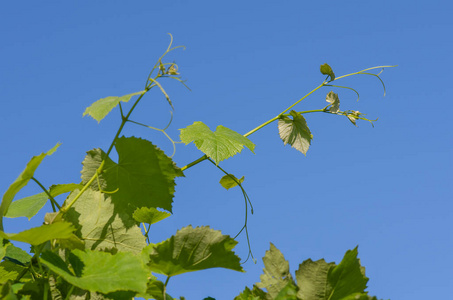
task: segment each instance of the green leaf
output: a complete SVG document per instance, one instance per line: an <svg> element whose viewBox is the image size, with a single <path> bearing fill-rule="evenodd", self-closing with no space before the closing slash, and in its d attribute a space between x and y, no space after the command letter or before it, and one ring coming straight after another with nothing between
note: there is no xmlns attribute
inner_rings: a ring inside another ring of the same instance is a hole
<svg viewBox="0 0 453 300"><path fill-rule="evenodd" d="M0 230L3 230L3 226L2 219L7 213L12 201L14 197L28 182L33 176L37 168L45 157L49 155L53 154L60 145L58 142L52 149L45 153L41 153L40 155L32 157L32 159L28 162L26 167L15 181L10 185L8 189L3 196L2 201L0 207Z"/></svg>
<svg viewBox="0 0 453 300"><path fill-rule="evenodd" d="M20 199L12 202L5 217L11 218L22 217L27 217L29 220L38 213L40 209L44 206L48 199L48 195L44 192L38 194ZM84 186L83 185L71 183L71 184L52 185L49 190L50 195L54 198L62 194L70 192L77 188L80 189Z"/></svg>
<svg viewBox="0 0 453 300"><path fill-rule="evenodd" d="M294 148L299 151L306 155L310 145L313 137L307 125L305 118L300 114L292 110L289 114L294 118L292 119L287 116L282 116L279 118L278 125L279 133L280 137L284 143L284 145L289 144Z"/></svg>
<svg viewBox="0 0 453 300"><path fill-rule="evenodd" d="M323 259L316 261L312 261L310 258L299 265L299 269L295 272L296 276L297 284L299 288L297 295L300 299L312 300L316 300L327 299L326 297L329 293L331 289L327 282L327 277L331 269L335 267L335 263L328 263Z"/></svg>
<svg viewBox="0 0 453 300"><path fill-rule="evenodd" d="M25 270L25 268L19 265L9 261L4 261L0 263L0 284L3 284L9 280L15 280L20 273Z"/></svg>
<svg viewBox="0 0 453 300"><path fill-rule="evenodd" d="M153 280L148 281L146 294L142 294L136 296L138 297L148 299L164 300L163 294L164 288L164 284L160 281L152 279ZM170 295L166 294L165 300L171 300L175 299L170 296Z"/></svg>
<svg viewBox="0 0 453 300"><path fill-rule="evenodd" d="M140 253L142 249L146 246L145 238L134 220L127 215L118 215L114 213L114 206L111 201L111 195L105 194L88 188L68 211L65 217L65 219L71 222L78 228L77 236L85 242L86 249L96 250L94 249L102 250L115 248L119 251L126 251L136 253ZM73 193L68 197L67 202L70 202L76 195L78 191Z"/></svg>
<svg viewBox="0 0 453 300"><path fill-rule="evenodd" d="M224 188L228 190L229 189L234 187L238 185L237 182L241 183L245 180L244 176L239 179L237 179L234 175L230 174L222 177L219 182Z"/></svg>
<svg viewBox="0 0 453 300"><path fill-rule="evenodd" d="M6 254L7 248L7 247L11 245L6 242L8 241L4 241L3 238L0 238L0 262Z"/></svg>
<svg viewBox="0 0 453 300"><path fill-rule="evenodd" d="M297 295L297 288L292 282L288 282L286 286L282 289L280 291L276 297L275 296L275 300L298 300Z"/></svg>
<svg viewBox="0 0 453 300"><path fill-rule="evenodd" d="M12 202L5 217L11 218L22 217L26 217L30 220L33 216L37 214L39 211L46 203L48 198L47 194L44 192L38 194L20 199Z"/></svg>
<svg viewBox="0 0 453 300"><path fill-rule="evenodd" d="M215 132L211 131L208 126L201 122L197 121L183 129L180 129L180 138L183 143L188 144L193 141L198 149L204 153L218 164L220 162L241 152L244 146L245 146L254 153L255 146L249 139L234 131L221 125L217 127Z"/></svg>
<svg viewBox="0 0 453 300"><path fill-rule="evenodd" d="M133 96L140 95L147 91L143 90L135 93L133 93L118 97L119 96L111 96L104 98L100 99L95 102L90 106L86 108L85 112L84 112L82 116L89 115L99 122L115 107L121 102L128 102Z"/></svg>
<svg viewBox="0 0 453 300"><path fill-rule="evenodd" d="M308 260L302 263L296 273L297 284L299 288L298 297L305 300L332 300L355 299L350 297L359 295L357 299L362 299L360 295L365 291L368 278L364 275L364 271L357 257L357 247L353 250L348 250L339 265L331 263L327 263L323 260L319 260L315 262Z"/></svg>
<svg viewBox="0 0 453 300"><path fill-rule="evenodd" d="M142 223L153 224L158 222L170 216L171 214L167 212L160 211L153 207L150 208L144 207L138 209L133 213L133 217L137 222Z"/></svg>
<svg viewBox="0 0 453 300"><path fill-rule="evenodd" d="M327 75L329 76L331 81L335 80L335 75L331 67L326 63L320 66L320 70L323 75Z"/></svg>
<svg viewBox="0 0 453 300"><path fill-rule="evenodd" d="M20 248L17 247L12 244L9 244L6 249L6 254L5 256L10 260L12 260L24 265L30 262L32 257L25 251Z"/></svg>
<svg viewBox="0 0 453 300"><path fill-rule="evenodd" d="M75 229L71 223L65 222L59 222L48 225L44 225L26 230L16 234L7 234L0 230L0 237L7 239L23 242L33 245L38 245L50 240L55 239L65 239L71 237L72 233Z"/></svg>
<svg viewBox="0 0 453 300"><path fill-rule="evenodd" d="M330 103L331 105L329 109L330 112L334 113L338 113L339 111L340 100L339 99L338 94L337 94L332 91L331 91L327 94L326 98L326 102Z"/></svg>
<svg viewBox="0 0 453 300"><path fill-rule="evenodd" d="M267 295L264 291L260 289L255 285L254 285L252 290L250 290L247 286L241 294L235 297L234 300L258 300L267 299Z"/></svg>
<svg viewBox="0 0 453 300"><path fill-rule="evenodd" d="M341 299L342 300L378 300L377 297L373 296L373 297L368 295L367 293L355 293Z"/></svg>
<svg viewBox="0 0 453 300"><path fill-rule="evenodd" d="M282 253L271 243L270 246L270 250L266 251L263 261L265 268L263 269L264 273L260 277L261 282L260 282L255 285L259 288L265 288L268 293L267 299L275 299L280 292L288 283L292 283L293 281L292 277L289 271L289 263L285 259Z"/></svg>
<svg viewBox="0 0 453 300"><path fill-rule="evenodd" d="M40 259L42 263L69 283L77 287L94 292L108 293L118 291L132 291L141 293L145 293L148 279L148 273L144 268L139 258L131 253L123 252L119 252L114 255L108 253L96 251L88 251L73 250L71 254L73 262L78 260L77 271L75 276L68 268L65 262L55 253L48 251L44 252ZM74 269L74 264L71 264Z"/></svg>
<svg viewBox="0 0 453 300"><path fill-rule="evenodd" d="M356 293L363 293L367 286L368 278L364 274L364 269L361 267L359 259L357 257L358 253L357 246L355 249L347 251L339 265L332 269L329 273L328 279L329 283L332 287L331 297L329 299L333 300L337 299L341 299L351 294Z"/></svg>
<svg viewBox="0 0 453 300"><path fill-rule="evenodd" d="M214 230L208 227L195 227L189 226L180 230L173 236L169 239L158 244L151 244L144 249L144 253L149 256L149 260L148 265L153 272L172 276L188 272L218 267L230 269L243 272L239 258L232 250L237 243L234 239L226 235L222 235L220 231Z"/></svg>
<svg viewBox="0 0 453 300"><path fill-rule="evenodd" d="M101 186L104 191L117 191L111 195L112 202L115 206L115 213L125 213L131 216L137 208L146 207L159 207L171 212L174 193L175 189L175 178L179 176L184 176L182 172L168 156L161 150L148 141L143 139L132 137L121 137L116 141L115 145L119 158L118 164L109 159L101 149L95 149L90 151L83 162L82 179L83 183L88 182L96 173L103 159L105 159L104 171L99 177ZM91 187L98 191L96 180Z"/></svg>

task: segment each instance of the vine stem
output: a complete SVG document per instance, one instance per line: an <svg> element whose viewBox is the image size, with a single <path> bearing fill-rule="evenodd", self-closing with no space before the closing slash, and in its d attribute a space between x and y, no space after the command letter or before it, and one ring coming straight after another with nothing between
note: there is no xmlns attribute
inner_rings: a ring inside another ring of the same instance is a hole
<svg viewBox="0 0 453 300"><path fill-rule="evenodd" d="M53 198L48 190L34 177L31 178L31 179L36 182L45 193L46 193L50 200L52 205L53 211L56 212L55 207L55 205L58 209L62 209L61 208L54 198Z"/></svg>

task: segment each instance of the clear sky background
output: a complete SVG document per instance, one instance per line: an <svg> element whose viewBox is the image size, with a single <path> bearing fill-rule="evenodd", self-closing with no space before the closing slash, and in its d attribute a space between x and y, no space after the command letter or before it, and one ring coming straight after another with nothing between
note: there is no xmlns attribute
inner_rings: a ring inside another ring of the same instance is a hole
<svg viewBox="0 0 453 300"><path fill-rule="evenodd" d="M250 261L244 265L246 273L215 269L176 276L169 281L169 293L174 297L182 295L191 300L211 296L217 299L231 299L248 286L258 281L263 268L261 258L272 242L282 251L294 272L302 261L308 258L339 262L345 251L359 245L359 256L366 269L370 294L386 299L453 299L452 227L453 223L451 104L452 86L452 4L446 1L148 1L5 1L0 4L0 77L1 108L0 121L0 190L3 194L32 156L48 150L60 140L62 146L40 166L35 176L47 185L80 181L81 163L87 150L108 147L120 123L119 112L114 112L99 124L81 113L94 101L107 96L122 95L141 90L149 70L168 45L168 33L173 33L175 45L185 45L187 50L174 52L168 57L180 65L180 72L192 91L170 81L165 84L175 106L174 120L168 132L176 140L180 129L201 120L213 129L220 124L243 133L272 118L323 81L318 65L329 62L337 76L379 65L399 65L381 74L387 86L386 98L378 80L370 76L355 77L336 82L356 88L362 94L359 103L352 91L338 89L342 109L355 109L379 119L373 129L368 122L359 122L357 129L344 117L319 114L305 115L314 138L306 157L280 141L275 123L250 136L256 147L256 156L247 150L220 165L230 172L246 178L244 185L254 204L255 214L249 218L249 233L257 265ZM224 190L218 183L222 174L207 161L185 171L186 178L178 178L173 217L155 225L151 241L159 242L186 225L208 225L234 237L243 225L244 205L240 189ZM170 115L164 97L155 90L134 116L136 120L158 127L165 127ZM124 133L150 139L170 155L173 148L161 134L130 125ZM174 159L180 168L199 157L199 151L192 145L178 145ZM325 94L332 89L325 88L306 99L297 107L298 111L325 107ZM28 222L25 218L5 221L5 231L16 232L42 223L42 214ZM244 259L247 255L246 236L240 235L236 253ZM40 192L38 186L30 184L17 198Z"/></svg>

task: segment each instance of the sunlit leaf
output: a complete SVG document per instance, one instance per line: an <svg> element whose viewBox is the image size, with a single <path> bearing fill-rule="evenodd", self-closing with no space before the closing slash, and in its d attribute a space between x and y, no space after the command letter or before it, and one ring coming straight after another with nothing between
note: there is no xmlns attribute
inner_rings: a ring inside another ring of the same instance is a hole
<svg viewBox="0 0 453 300"><path fill-rule="evenodd" d="M83 162L82 179L83 183L88 182L96 173L103 159L105 159L104 170L99 178L103 191L117 191L111 194L112 202L115 206L115 212L120 213L126 213L131 216L137 208L146 207L159 207L171 212L172 208L172 200L175 189L175 177L184 176L182 172L168 156L161 150L148 141L143 139L132 137L121 137L116 141L115 145L119 158L118 163L113 162L101 149L95 149L90 151ZM93 189L98 190L96 181L92 186Z"/></svg>
<svg viewBox="0 0 453 300"><path fill-rule="evenodd" d="M25 265L25 264L30 262L32 257L25 251L20 248L17 247L10 243L6 249L6 254L5 256L10 260L15 262L16 263Z"/></svg>
<svg viewBox="0 0 453 300"><path fill-rule="evenodd" d="M138 209L133 213L133 217L137 222L142 223L153 224L158 222L170 216L171 214L167 212L157 210L157 209L153 207L150 208L144 207Z"/></svg>
<svg viewBox="0 0 453 300"><path fill-rule="evenodd" d="M132 291L141 293L145 293L148 279L148 273L143 266L141 260L136 256L131 253L123 252L119 252L114 255L108 253L96 251L88 251L73 250L70 255L72 262L71 264L74 269L74 274L69 270L66 263L55 253L48 251L44 252L41 257L41 262L54 272L71 284L77 287L94 292L109 293L117 291Z"/></svg>
<svg viewBox="0 0 453 300"><path fill-rule="evenodd" d="M290 113L292 119L287 116L282 116L279 118L278 125L279 133L280 137L284 143L284 145L289 144L294 148L299 151L306 155L310 145L313 137L309 129L305 119L302 115L292 110Z"/></svg>
<svg viewBox="0 0 453 300"><path fill-rule="evenodd" d="M133 93L118 97L119 96L111 96L104 98L100 99L95 102L90 106L86 108L85 112L84 112L82 116L89 115L99 122L115 107L121 102L128 102L133 96L140 95L147 91L138 91L140 92Z"/></svg>
<svg viewBox="0 0 453 300"><path fill-rule="evenodd" d="M238 183L236 182L242 183L244 180L245 179L243 175L240 179L237 179L234 175L230 174L222 177L219 182L224 188L228 190L229 189L234 187L238 185Z"/></svg>
<svg viewBox="0 0 453 300"><path fill-rule="evenodd" d="M204 153L218 164L220 162L241 152L244 146L251 150L253 153L255 146L249 139L234 131L221 125L217 127L215 132L211 131L208 126L201 122L197 121L183 129L180 129L180 138L183 143L188 144L193 141L197 148Z"/></svg>
<svg viewBox="0 0 453 300"><path fill-rule="evenodd" d="M328 299L324 297L329 293L331 287L328 285L327 280L328 274L331 269L335 267L335 263L328 263L323 259L316 261L312 261L310 258L299 265L299 269L295 272L296 276L297 284L299 288L298 294L297 294L300 299L315 300Z"/></svg>
<svg viewBox="0 0 453 300"><path fill-rule="evenodd" d="M297 288L292 282L288 282L286 285L286 286L283 287L275 298L275 300L298 300L297 295Z"/></svg>
<svg viewBox="0 0 453 300"><path fill-rule="evenodd" d="M8 281L9 280L15 280L20 273L25 270L25 267L19 265L9 261L6 260L0 263L0 284L2 284Z"/></svg>
<svg viewBox="0 0 453 300"><path fill-rule="evenodd" d="M44 225L26 230L16 234L13 233L9 234L0 231L0 237L16 241L24 242L33 245L38 245L50 240L55 239L62 239L69 238L75 230L71 223L65 222L58 222L48 225Z"/></svg>
<svg viewBox="0 0 453 300"><path fill-rule="evenodd" d="M41 153L40 155L32 157L32 159L28 162L26 167L15 181L10 185L8 189L3 196L2 201L0 207L0 230L3 230L2 218L7 213L12 201L14 197L28 182L33 176L37 168L45 157L49 155L53 154L60 145L58 142L52 149L45 153Z"/></svg>
<svg viewBox="0 0 453 300"><path fill-rule="evenodd" d="M335 300L352 299L352 295L357 296L357 299L363 299L361 295L364 293L368 279L364 274L364 270L357 257L357 247L353 250L348 250L339 265L331 263L327 263L323 260L319 260L314 262L310 260L303 262L296 273L297 285L299 288L298 297L302 299L311 300Z"/></svg>
<svg viewBox="0 0 453 300"><path fill-rule="evenodd" d="M154 272L167 275L172 276L188 272L218 267L230 269L243 272L243 270L240 264L240 259L232 250L237 243L234 239L208 227L195 227L189 226L180 230L173 236L169 239L158 244L151 244L143 250L149 257L148 265Z"/></svg>
<svg viewBox="0 0 453 300"><path fill-rule="evenodd" d="M66 214L65 219L76 225L79 229L77 233L78 237L85 242L86 249L97 250L111 249L115 248L119 251L127 251L135 253L140 253L142 249L146 246L145 239L140 229L132 218L124 214L120 216L114 213L114 206L111 201L111 195L101 193L88 188ZM69 202L74 198L78 191L76 191L66 200Z"/></svg>
<svg viewBox="0 0 453 300"><path fill-rule="evenodd" d="M8 211L4 217L12 218L21 217L26 217L30 220L33 216L37 214L39 211L46 203L48 198L47 194L43 192L38 194L20 199L12 202Z"/></svg>
<svg viewBox="0 0 453 300"><path fill-rule="evenodd" d="M268 295L267 299L274 299L287 284L293 282L292 276L289 271L289 263L285 259L282 253L271 243L270 246L270 250L266 251L263 261L265 268L263 269L264 273L260 277L261 282L260 282L255 285L259 288L266 289Z"/></svg>
<svg viewBox="0 0 453 300"><path fill-rule="evenodd" d="M254 285L252 291L250 288L246 287L242 293L241 291L241 294L235 297L234 300L258 300L267 299L267 293L260 289L255 285Z"/></svg>
<svg viewBox="0 0 453 300"><path fill-rule="evenodd" d="M327 75L329 76L331 81L334 80L335 80L335 75L331 67L326 63L320 66L320 70L323 75Z"/></svg>

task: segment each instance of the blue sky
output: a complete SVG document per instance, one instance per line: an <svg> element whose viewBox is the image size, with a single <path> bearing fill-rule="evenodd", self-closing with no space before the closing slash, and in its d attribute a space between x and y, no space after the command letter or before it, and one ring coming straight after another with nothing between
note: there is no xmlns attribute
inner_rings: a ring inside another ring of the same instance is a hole
<svg viewBox="0 0 453 300"><path fill-rule="evenodd" d="M256 145L256 156L247 150L220 165L237 176L245 176L244 186L253 202L256 213L248 220L253 252L259 263L248 262L244 267L247 273L216 269L174 277L169 284L169 294L197 300L210 295L218 299L231 299L245 287L257 282L262 271L261 258L272 241L290 262L292 272L307 258L339 262L345 251L359 245L359 255L367 273L370 293L384 299L453 299L452 259L451 250L453 244L452 145L449 98L451 94L452 5L444 1L277 1L15 1L0 4L0 79L1 103L0 192L4 192L23 169L30 157L48 150L59 141L64 145L41 165L35 176L45 184L79 182L81 165L85 152L93 148L109 146L120 120L115 112L100 123L82 115L84 109L97 99L113 95L122 95L141 90L149 70L168 45L168 33L173 33L175 45L185 45L187 50L174 52L168 57L176 62L192 91L171 82L165 84L175 106L174 119L168 133L176 139L180 129L201 120L213 129L220 124L243 133L272 118L322 82L319 65L329 62L337 76L379 65L399 65L382 73L388 91L385 98L379 82L370 76L354 77L340 82L359 90L361 97L358 103L352 91L333 89L339 94L342 109L358 110L379 119L374 128L362 121L355 128L343 117L313 114L305 116L314 138L306 157L279 140L276 124L271 124L249 137ZM173 216L154 227L153 243L165 239L186 225L207 225L234 236L243 225L244 209L240 190L225 191L217 182L223 174L205 162L185 171L186 178L178 178ZM154 92L135 117L153 126L164 127L169 120L169 107L159 92ZM148 138L171 155L172 146L161 134L129 125L124 134ZM201 153L192 145L179 145L174 159L180 168L199 157ZM325 94L331 90L325 87L299 104L298 111L325 107ZM42 215L29 222L25 219L7 220L6 231L15 232L40 224ZM241 258L247 255L246 237L240 236L236 252ZM31 183L17 198L39 192Z"/></svg>

